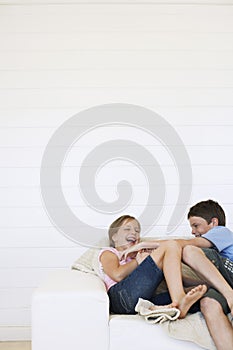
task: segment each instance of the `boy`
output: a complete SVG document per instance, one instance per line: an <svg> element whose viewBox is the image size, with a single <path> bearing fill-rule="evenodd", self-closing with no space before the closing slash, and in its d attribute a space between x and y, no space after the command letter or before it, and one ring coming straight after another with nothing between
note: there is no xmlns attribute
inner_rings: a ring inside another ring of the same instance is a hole
<svg viewBox="0 0 233 350"><path fill-rule="evenodd" d="M216 202L212 200L207 200L198 203L189 209L188 218L195 238L188 240L178 240L183 248L183 260L186 264L195 269L197 263L203 262L203 278L209 275L211 280L212 267L205 264L205 254L219 270L230 286L233 287L233 233L229 229L225 227L225 213L221 206ZM219 302L212 298L204 297L200 302L201 311L204 316L211 335L218 350L231 350L233 345L233 329ZM233 317L233 308L231 308L231 313ZM216 283L216 289L220 289ZM197 247L203 248L202 250Z"/></svg>
<svg viewBox="0 0 233 350"><path fill-rule="evenodd" d="M224 211L218 203L212 200L207 200L198 203L189 209L188 218L192 229L192 233L196 238L189 240L179 240L183 247L189 245L195 246L203 248L205 254L215 265L230 285L233 288L233 234L225 225L226 220ZM196 251L194 247L190 247L186 250L191 250L191 252L184 252L184 256Z"/></svg>

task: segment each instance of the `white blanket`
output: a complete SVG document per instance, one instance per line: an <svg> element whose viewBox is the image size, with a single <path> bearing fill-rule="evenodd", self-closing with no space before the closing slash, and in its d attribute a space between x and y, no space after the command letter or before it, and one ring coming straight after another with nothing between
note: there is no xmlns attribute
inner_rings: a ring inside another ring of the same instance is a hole
<svg viewBox="0 0 233 350"><path fill-rule="evenodd" d="M149 301L140 298L134 310L139 313L138 314L144 318L146 322L157 324L160 323L169 336L177 339L191 341L197 344L205 349L212 350L216 350L214 343L210 335L204 318L201 312L198 312L194 314L189 314L183 319L178 319L180 312L177 308L167 308L155 306L154 304ZM229 313L228 317L233 326L233 318ZM156 309L152 310L153 306Z"/></svg>
<svg viewBox="0 0 233 350"><path fill-rule="evenodd" d="M205 349L212 350L216 350L214 343L210 335L204 318L201 312L198 312L194 314L189 314L183 319L178 319L174 322L169 321L162 324L162 326L165 330L169 336L177 339L190 341L195 343Z"/></svg>

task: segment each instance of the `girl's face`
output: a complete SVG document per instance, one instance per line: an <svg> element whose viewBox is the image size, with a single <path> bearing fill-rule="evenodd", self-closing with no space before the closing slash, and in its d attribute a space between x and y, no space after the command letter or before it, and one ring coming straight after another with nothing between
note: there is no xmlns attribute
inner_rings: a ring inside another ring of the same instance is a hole
<svg viewBox="0 0 233 350"><path fill-rule="evenodd" d="M137 220L133 219L134 220L128 220L124 221L122 225L119 228L117 232L113 235L112 239L114 242L115 247L119 250L123 250L128 248L133 245L139 242L140 236L140 226Z"/></svg>

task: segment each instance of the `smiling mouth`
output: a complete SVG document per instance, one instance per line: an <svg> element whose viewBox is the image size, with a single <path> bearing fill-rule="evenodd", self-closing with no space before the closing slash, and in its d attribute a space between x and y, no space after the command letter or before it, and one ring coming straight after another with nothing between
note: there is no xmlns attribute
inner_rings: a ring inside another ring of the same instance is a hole
<svg viewBox="0 0 233 350"><path fill-rule="evenodd" d="M128 239L127 237L127 242L131 243L135 243L137 240L137 239L132 237L132 239L130 236Z"/></svg>

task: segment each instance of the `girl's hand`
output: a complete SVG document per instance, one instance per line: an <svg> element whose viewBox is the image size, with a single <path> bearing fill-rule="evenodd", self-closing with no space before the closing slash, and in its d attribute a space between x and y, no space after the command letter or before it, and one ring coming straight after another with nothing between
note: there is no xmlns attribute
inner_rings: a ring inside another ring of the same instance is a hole
<svg viewBox="0 0 233 350"><path fill-rule="evenodd" d="M142 263L150 254L149 252L145 251L139 251L136 256L136 260L138 264L138 265Z"/></svg>
<svg viewBox="0 0 233 350"><path fill-rule="evenodd" d="M123 251L121 252L119 252L119 258L120 260L129 258L134 259L135 259L138 251L127 253L129 252Z"/></svg>
<svg viewBox="0 0 233 350"><path fill-rule="evenodd" d="M156 241L143 241L139 243L134 245L127 249L122 252L121 258L127 259L127 256L133 257L137 254L134 255L132 254L131 256L131 253L133 253L144 250L151 251L154 249L158 248L160 244Z"/></svg>
<svg viewBox="0 0 233 350"><path fill-rule="evenodd" d="M135 258L138 251L142 249L142 242L135 244L121 252L121 259L126 259L127 257L134 258Z"/></svg>

